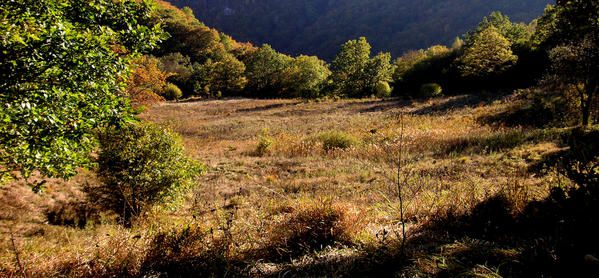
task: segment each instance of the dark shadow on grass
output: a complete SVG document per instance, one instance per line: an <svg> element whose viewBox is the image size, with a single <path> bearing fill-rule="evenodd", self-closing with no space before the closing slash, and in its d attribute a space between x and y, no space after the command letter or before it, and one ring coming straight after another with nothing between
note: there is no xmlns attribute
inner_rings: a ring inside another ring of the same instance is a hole
<svg viewBox="0 0 599 278"><path fill-rule="evenodd" d="M544 127L555 121L553 113L535 107L529 104L519 104L509 108L505 111L496 114L483 116L478 118L477 121L481 123L494 126L517 127Z"/></svg>
<svg viewBox="0 0 599 278"><path fill-rule="evenodd" d="M291 106L299 104L301 102L292 102L290 103L279 103L260 106L249 108L239 109L234 112L239 113L245 113L262 112L275 109L282 108L287 106Z"/></svg>
<svg viewBox="0 0 599 278"><path fill-rule="evenodd" d="M431 114L444 113L448 112L452 110L470 107L484 103L487 103L492 100L490 99L476 95L462 95L448 98L444 100L429 106L423 107L414 111L413 114L418 115L426 115Z"/></svg>
<svg viewBox="0 0 599 278"><path fill-rule="evenodd" d="M440 152L444 155L455 154L462 154L466 153L475 154L491 153L501 151L512 149L527 143L538 143L544 141L558 141L562 140L562 136L569 130L557 129L534 129L530 130L517 130L499 131L493 134L485 136L475 136L455 139L445 142Z"/></svg>

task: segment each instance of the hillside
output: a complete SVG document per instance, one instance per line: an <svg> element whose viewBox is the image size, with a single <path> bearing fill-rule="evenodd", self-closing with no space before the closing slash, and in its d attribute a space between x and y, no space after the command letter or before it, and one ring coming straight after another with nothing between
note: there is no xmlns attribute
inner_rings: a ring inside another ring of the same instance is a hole
<svg viewBox="0 0 599 278"><path fill-rule="evenodd" d="M302 277L329 274L335 277L388 275L452 277L456 275L522 277L549 272L567 262L560 260L524 267L524 261L541 261L552 247L530 241L518 242L520 236L535 234L534 242L550 238L553 230L542 228L553 222L552 205L534 213L537 204L527 202L546 198L557 173L534 167L549 162L548 158L562 150L559 138L568 129L498 128L485 123L521 102L517 97L499 100L466 95L427 102L359 100L313 103L290 100L224 100L190 103L171 103L152 108L142 115L142 119L166 125L183 135L187 154L204 162L208 170L174 209L158 208L150 212L131 229L124 229L109 219L94 220L82 208L93 205L94 201L86 202L81 188L101 182L91 172L84 172L70 182L49 181L47 193L36 195L22 185L15 183L0 189L0 207L3 215L15 217L0 222L0 229L6 237L10 224L15 234L23 267L42 276L105 277L139 277L148 272L176 277L212 276L278 277L286 273ZM403 188L404 216L407 221L408 240L405 260L398 258L401 229L400 203L393 180L401 131L405 137L404 171L409 179ZM324 143L335 137L350 137L350 147L326 150ZM0 264L14 271L7 241L2 247ZM516 223L517 214L526 210L528 221ZM528 222L536 224L532 229L525 229ZM449 225L440 231L435 225ZM509 227L511 232L507 235L501 231ZM579 225L563 232L574 232ZM305 234L305 227L316 230ZM76 228L77 222L88 229Z"/></svg>
<svg viewBox="0 0 599 278"><path fill-rule="evenodd" d="M257 46L200 21L191 8L179 8L164 0L14 0L0 3L0 277L591 277L599 276L599 153L599 0L565 0L549 6L531 24L516 23L500 12L490 13L449 46L431 45L394 57L389 53L375 53L365 36L344 42L330 63L316 56L287 55L267 44ZM327 51L328 42L368 29L373 35L384 34L370 23L379 21L391 35L377 37L390 47L417 42L433 30L439 40L455 26L444 22L463 22L486 8L507 11L516 21L533 14L532 2L495 1L488 5L475 1L363 1L265 2L246 0L242 6L225 1L224 15L242 20L239 11L273 11L294 8L277 16L277 24L292 18L311 18L290 30L267 24L282 41L304 34L319 37L309 46ZM236 26L256 30L269 19L259 17ZM407 34L416 31L406 40L395 39L395 33ZM403 15L402 20L393 20L390 10Z"/></svg>
<svg viewBox="0 0 599 278"><path fill-rule="evenodd" d="M398 0L377 0L371 1L349 0L263 0L259 1L233 0L170 0L179 7L190 6L200 20L210 26L215 27L241 41L250 41L256 44L268 43L283 53L316 55L326 59L331 59L341 43L364 35L372 42L374 51L390 51L396 57L407 50L424 48L434 44L450 44L455 37L463 34L475 26L485 16L494 11L501 11L517 22L528 22L541 14L546 5L555 1L549 0L511 0L505 1L453 0L449 1L429 0L418 1Z"/></svg>

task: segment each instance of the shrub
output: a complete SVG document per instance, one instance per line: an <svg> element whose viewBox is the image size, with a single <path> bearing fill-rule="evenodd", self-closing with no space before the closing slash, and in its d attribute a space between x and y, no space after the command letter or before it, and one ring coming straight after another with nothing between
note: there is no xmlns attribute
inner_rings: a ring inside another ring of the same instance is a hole
<svg viewBox="0 0 599 278"><path fill-rule="evenodd" d="M199 227L195 225L189 225L180 230L161 231L156 234L151 241L147 252L141 266L141 273L160 273L166 276L181 277L219 277L226 276L227 264L226 250L229 243L222 239L215 236L208 231L204 231Z"/></svg>
<svg viewBox="0 0 599 278"><path fill-rule="evenodd" d="M568 177L582 187L589 187L599 185L599 129L574 129L567 139L569 150L567 154L564 158L565 165L563 170Z"/></svg>
<svg viewBox="0 0 599 278"><path fill-rule="evenodd" d="M170 83L168 83L165 87L163 93L164 97L168 100L177 100L182 97L183 94L181 89L174 84Z"/></svg>
<svg viewBox="0 0 599 278"><path fill-rule="evenodd" d="M183 148L179 137L170 131L151 124L143 123L129 125L118 128L109 128L99 135L101 146L98 159L99 168L98 175L103 182L101 186L87 188L88 194L94 201L118 214L125 225L129 226L131 218L140 214L149 206L175 196L178 190L189 186L192 180L202 170L199 166L183 154Z"/></svg>
<svg viewBox="0 0 599 278"><path fill-rule="evenodd" d="M357 139L343 132L339 131L334 131L330 132L324 133L319 136L319 140L322 141L324 150L328 152L337 149L346 149L352 147L358 143Z"/></svg>
<svg viewBox="0 0 599 278"><path fill-rule="evenodd" d="M328 246L332 246L339 243L344 244L350 243L354 234L356 234L360 227L358 219L353 219L349 213L347 208L341 206L335 205L330 202L311 202L307 204L303 203L296 205L288 215L280 221L271 226L270 237L266 250L270 256L277 256L272 259L288 259L315 251L321 250Z"/></svg>
<svg viewBox="0 0 599 278"><path fill-rule="evenodd" d="M378 82L375 89L376 91L376 97L381 98L383 98L391 96L392 89L389 84L388 82L381 81L379 82Z"/></svg>
<svg viewBox="0 0 599 278"><path fill-rule="evenodd" d="M423 84L420 89L420 97L427 98L442 96L442 88L439 84L433 83L426 83L428 84Z"/></svg>
<svg viewBox="0 0 599 278"><path fill-rule="evenodd" d="M98 216L92 207L83 200L70 200L66 201L60 201L45 210L45 215L48 223L52 225L57 225L75 227L82 229L91 221L98 220Z"/></svg>
<svg viewBox="0 0 599 278"><path fill-rule="evenodd" d="M264 129L259 136L259 139L258 144L254 153L258 156L263 156L270 152L270 149L274 143L274 138L271 137L268 129Z"/></svg>

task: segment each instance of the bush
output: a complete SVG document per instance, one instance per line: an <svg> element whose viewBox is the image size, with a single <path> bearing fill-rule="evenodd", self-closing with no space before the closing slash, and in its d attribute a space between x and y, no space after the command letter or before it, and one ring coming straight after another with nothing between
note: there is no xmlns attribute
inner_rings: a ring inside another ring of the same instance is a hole
<svg viewBox="0 0 599 278"><path fill-rule="evenodd" d="M226 252L229 244L227 241L217 237L209 231L204 231L196 225L189 225L180 230L161 231L156 234L151 241L145 257L141 265L141 273L161 273L160 277L222 277L227 275L228 270Z"/></svg>
<svg viewBox="0 0 599 278"><path fill-rule="evenodd" d="M179 137L170 131L151 124L143 123L129 125L118 128L109 128L99 135L101 146L98 159L99 168L98 175L103 182L102 186L87 188L88 193L94 201L118 214L125 225L129 227L131 218L140 214L148 207L158 202L163 201L170 197L174 197L177 191L190 185L193 178L197 176L201 169L197 164L183 154L183 148Z"/></svg>
<svg viewBox="0 0 599 278"><path fill-rule="evenodd" d="M284 218L270 227L270 236L268 246L265 251L274 259L288 259L315 251L321 250L328 246L332 246L336 244L347 244L351 243L353 235L357 234L361 226L356 216L356 220L348 213L349 209L327 202L310 202L307 204L301 203L293 207L291 212Z"/></svg>
<svg viewBox="0 0 599 278"><path fill-rule="evenodd" d="M429 83L427 84L423 84L420 89L420 97L425 98L430 98L442 96L442 88L439 84L433 83Z"/></svg>
<svg viewBox="0 0 599 278"><path fill-rule="evenodd" d="M322 141L324 150L328 152L337 149L346 149L352 147L358 143L357 139L343 132L337 131L330 132L324 133L319 136L319 140Z"/></svg>
<svg viewBox="0 0 599 278"><path fill-rule="evenodd" d="M181 89L174 84L170 83L168 83L165 87L163 93L164 97L168 100L177 100L181 98L183 94Z"/></svg>
<svg viewBox="0 0 599 278"><path fill-rule="evenodd" d="M391 96L392 89L388 83L383 81L379 81L381 82L378 82L375 89L376 89L376 97L381 98L383 98Z"/></svg>
<svg viewBox="0 0 599 278"><path fill-rule="evenodd" d="M582 187L589 187L599 185L599 129L574 129L567 139L569 150L567 154L564 158L565 165L563 170L568 177Z"/></svg>
<svg viewBox="0 0 599 278"><path fill-rule="evenodd" d="M273 138L269 135L269 131L268 129L264 129L259 136L259 139L258 144L254 153L257 156L263 156L269 153L271 148L274 143L274 138Z"/></svg>

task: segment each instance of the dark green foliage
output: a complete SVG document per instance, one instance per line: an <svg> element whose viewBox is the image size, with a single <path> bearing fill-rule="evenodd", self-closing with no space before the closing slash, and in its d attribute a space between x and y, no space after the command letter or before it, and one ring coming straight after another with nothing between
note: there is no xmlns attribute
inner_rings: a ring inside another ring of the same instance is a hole
<svg viewBox="0 0 599 278"><path fill-rule="evenodd" d="M511 22L508 17L498 12L494 12L479 23L478 27L465 35L465 43L457 39L451 49L444 46L434 46L425 50L411 51L400 57L395 62L396 68L393 75L395 95L417 95L423 83L436 83L442 86L446 94L470 92L483 90L496 91L505 91L532 86L537 82L546 71L549 63L545 53L546 49L541 49L539 39L545 35L535 33L536 21L528 25ZM544 27L551 23L543 23Z"/></svg>
<svg viewBox="0 0 599 278"><path fill-rule="evenodd" d="M209 97L213 97L221 95L237 95L244 89L247 83L247 79L244 75L245 65L230 54L226 54L222 58L215 60L209 59L203 64L195 64L194 69L194 73L190 80L192 82L194 94Z"/></svg>
<svg viewBox="0 0 599 278"><path fill-rule="evenodd" d="M36 170L45 176L66 178L75 175L77 167L88 166L90 162L89 152L96 146L93 130L100 126L114 124L128 119L131 113L129 104L122 96L128 71L129 58L135 54L155 47L162 34L159 27L149 24L151 9L147 2L100 0L94 1L70 0L18 0L14 1L2 1L0 5L0 104L0 164L5 171L18 171L26 177Z"/></svg>
<svg viewBox="0 0 599 278"><path fill-rule="evenodd" d="M244 62L245 62L247 68L246 73L249 80L247 90L256 97L276 97L282 88L283 76L284 70L288 67L292 60L292 58L286 55L277 52L269 45L264 45L252 53L250 53Z"/></svg>
<svg viewBox="0 0 599 278"><path fill-rule="evenodd" d="M550 42L556 43L555 47L550 51L550 56L554 76L553 81L576 91L579 96L581 116L581 122L584 127L592 124L592 115L594 99L599 91L599 57L599 1L572 0L562 2L557 6L556 17L556 29L549 37Z"/></svg>
<svg viewBox="0 0 599 278"><path fill-rule="evenodd" d="M179 137L171 131L149 124L132 124L116 128L109 128L100 135L101 146L98 159L99 170L97 175L102 179L103 185L87 188L87 192L95 202L102 205L106 208L112 210L120 216L124 224L130 225L131 218L140 214L147 208L160 201L165 201L170 197L175 197L179 191L188 187L201 170L199 165L184 155L182 144Z"/></svg>
<svg viewBox="0 0 599 278"><path fill-rule="evenodd" d="M334 88L333 94L345 97L364 97L377 94L377 90L376 86L381 82L390 82L393 69L390 62L391 58L390 53L381 53L372 58L370 57L371 53L371 46L363 36L357 40L351 40L342 45L340 50L332 64L332 68L333 72L331 76Z"/></svg>
<svg viewBox="0 0 599 278"><path fill-rule="evenodd" d="M594 187L599 188L599 129L592 129L588 130L582 129L577 129L572 132L567 141L569 147L570 147L568 155L565 157L565 161L563 169L567 176L581 186L586 187Z"/></svg>
<svg viewBox="0 0 599 278"><path fill-rule="evenodd" d="M249 41L260 44L268 43L280 51L290 54L305 54L316 55L327 60L332 60L339 45L348 40L361 36L367 37L372 43L374 52L389 51L396 57L411 49L419 49L435 44L450 44L454 38L474 28L481 18L493 11L502 11L516 21L527 22L541 14L545 5L556 2L549 0L517 0L501 1L455 0L449 2L441 0L423 0L419 1L397 0L286 0L236 1L214 0L173 0L172 2L181 7L190 5L204 22L242 41Z"/></svg>
<svg viewBox="0 0 599 278"><path fill-rule="evenodd" d="M195 18L188 8L186 13L163 1L157 1L158 7L154 21L163 22L164 28L171 37L163 43L161 48L154 53L161 57L163 70L172 71L177 74L172 77L171 81L182 88L186 94L207 97L213 97L219 95L238 95L245 87L248 79L244 76L245 64L238 60L238 55L244 53L244 46L234 41L228 36L206 26Z"/></svg>
<svg viewBox="0 0 599 278"><path fill-rule="evenodd" d="M281 96L288 97L299 97L309 99L319 98L325 95L324 88L326 85L331 72L325 62L314 56L303 56L303 55L293 59L283 74L284 91Z"/></svg>

